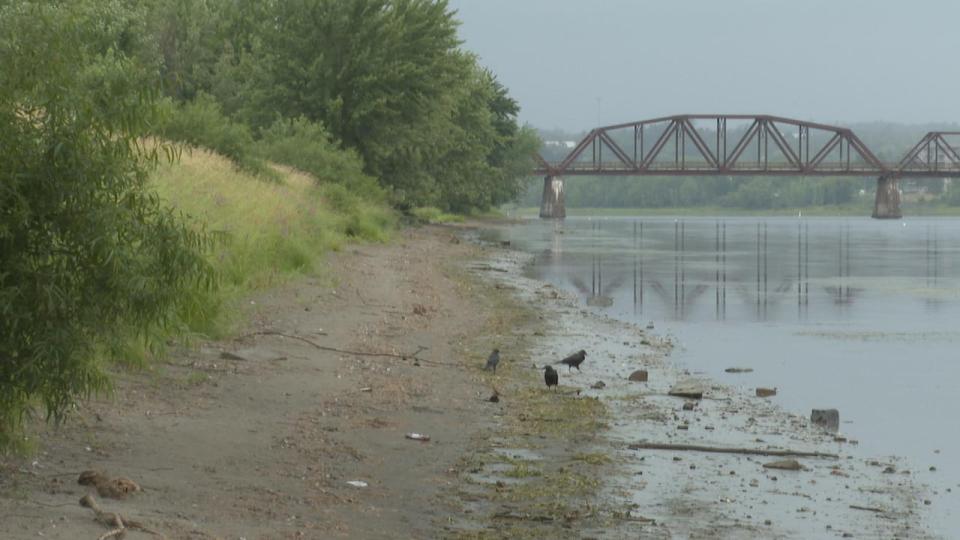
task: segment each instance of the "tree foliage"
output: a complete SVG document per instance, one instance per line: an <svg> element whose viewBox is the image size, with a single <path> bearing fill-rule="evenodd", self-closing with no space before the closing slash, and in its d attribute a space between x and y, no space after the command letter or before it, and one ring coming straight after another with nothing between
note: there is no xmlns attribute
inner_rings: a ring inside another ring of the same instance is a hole
<svg viewBox="0 0 960 540"><path fill-rule="evenodd" d="M328 134L317 136L358 155L366 175L377 179L398 207L433 205L455 210L487 207L514 199L522 188L522 177L532 165L530 157L536 145L536 134L517 126L518 107L491 73L479 67L476 57L460 49L455 16L444 0L292 0L281 2L205 2L201 0L154 0L153 31L160 50L168 95L183 102L198 99L205 93L215 98L226 116L249 127L255 137L263 137L273 126L302 120L324 128Z"/></svg>
<svg viewBox="0 0 960 540"><path fill-rule="evenodd" d="M39 399L48 415L58 420L75 397L105 388L107 382L98 359L121 352L133 336L146 340L158 326L175 324L178 306L191 289L208 285L210 277L202 257L205 237L189 231L143 187L150 164L158 160L157 150L144 147L140 138L154 116L151 74L132 53L143 48L137 42L139 17L120 1L58 2L37 1L0 4L0 121L0 268L0 446L10 443L30 406Z"/></svg>
<svg viewBox="0 0 960 540"><path fill-rule="evenodd" d="M208 237L192 232L145 187L148 173L161 157L146 135L212 148L230 157L240 167L270 178L266 159L311 172L321 185L317 192L330 205L357 210L380 205L386 196L399 208L428 205L462 211L499 204L518 195L538 137L516 123L518 107L495 77L460 47L454 12L441 0L0 0L0 242L0 446L10 442L25 414L38 402L57 420L75 398L108 387L102 360L121 355L133 337L149 344L157 332L177 326L216 280L204 261ZM357 211L340 227L355 237L376 239L391 216Z"/></svg>

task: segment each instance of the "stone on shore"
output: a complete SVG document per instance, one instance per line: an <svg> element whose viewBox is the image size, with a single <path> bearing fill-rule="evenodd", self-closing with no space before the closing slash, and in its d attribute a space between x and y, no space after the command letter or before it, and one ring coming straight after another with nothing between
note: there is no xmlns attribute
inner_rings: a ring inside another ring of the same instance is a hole
<svg viewBox="0 0 960 540"><path fill-rule="evenodd" d="M839 413L837 409L813 409L811 413L811 423L821 426L827 430L836 432L839 428Z"/></svg>
<svg viewBox="0 0 960 540"><path fill-rule="evenodd" d="M764 468L772 469L785 470L790 470L797 471L803 468L797 460L791 459L786 460L781 460L763 464Z"/></svg>
<svg viewBox="0 0 960 540"><path fill-rule="evenodd" d="M702 385L695 381L682 381L677 383L669 390L668 395L693 399L702 399L704 390Z"/></svg>
<svg viewBox="0 0 960 540"><path fill-rule="evenodd" d="M647 370L637 370L630 374L631 375L627 378L631 381L638 382L648 382L648 374Z"/></svg>

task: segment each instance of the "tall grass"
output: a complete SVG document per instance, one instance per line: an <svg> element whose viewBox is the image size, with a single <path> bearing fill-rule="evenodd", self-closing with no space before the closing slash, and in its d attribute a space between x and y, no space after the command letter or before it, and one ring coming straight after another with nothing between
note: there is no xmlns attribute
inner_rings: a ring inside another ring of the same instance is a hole
<svg viewBox="0 0 960 540"><path fill-rule="evenodd" d="M237 170L227 158L201 149L184 150L179 162L161 166L152 176L152 184L164 202L181 211L193 226L213 233L218 240L210 258L222 281L216 293L199 294L191 304L195 307L181 315L190 331L210 335L218 335L229 330L234 321L225 313L237 311L224 309L249 292L281 283L293 276L311 271L322 254L339 249L349 241L386 241L395 223L394 213L382 202L368 202L349 192L340 184L319 183L312 177L285 167L276 167L278 182L266 182L254 175Z"/></svg>

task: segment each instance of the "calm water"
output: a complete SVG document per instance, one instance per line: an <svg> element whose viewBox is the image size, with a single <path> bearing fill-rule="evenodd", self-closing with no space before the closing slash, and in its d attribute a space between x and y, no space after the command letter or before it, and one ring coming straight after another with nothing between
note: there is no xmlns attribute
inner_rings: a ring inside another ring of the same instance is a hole
<svg viewBox="0 0 960 540"><path fill-rule="evenodd" d="M813 407L840 409L842 433L861 442L854 452L864 456L902 455L909 459L920 483L930 486L932 526L950 537L960 529L960 472L960 427L957 385L960 381L960 219L907 219L903 221L880 221L867 218L721 218L574 218L559 222L535 220L499 232L500 237L536 255L532 275L579 294L585 303L612 316L644 324L653 320L657 332L675 335L680 346L673 356L688 367L731 385L778 387L777 401L789 410L806 416ZM728 376L723 369L734 366L753 367L754 373Z"/></svg>

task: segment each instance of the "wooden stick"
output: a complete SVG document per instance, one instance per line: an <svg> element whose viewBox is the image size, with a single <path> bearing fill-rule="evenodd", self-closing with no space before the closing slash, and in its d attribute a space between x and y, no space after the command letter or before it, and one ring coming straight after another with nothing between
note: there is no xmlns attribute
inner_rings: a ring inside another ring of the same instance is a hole
<svg viewBox="0 0 960 540"><path fill-rule="evenodd" d="M416 352L407 354L383 353L377 353L347 350L321 345L311 340L301 336L283 333L276 331L258 331L241 335L233 339L238 340L248 337L262 335L284 337L301 341L310 345L317 349L327 351L358 356L383 357L397 358L403 360L413 359L428 364L444 366L450 366L448 364L421 359L417 355L429 348L420 346Z"/></svg>
<svg viewBox="0 0 960 540"><path fill-rule="evenodd" d="M656 443L644 442L640 443L630 444L628 448L632 450L641 450L645 449L656 450L693 451L701 452L755 455L789 457L791 456L821 458L839 459L839 455L830 453L796 451L792 450L773 450L742 448L731 448L684 444Z"/></svg>
<svg viewBox="0 0 960 540"><path fill-rule="evenodd" d="M860 510L878 513L883 513L886 511L880 508L860 506L858 505L849 505L850 509Z"/></svg>

